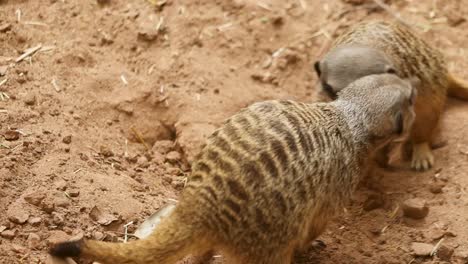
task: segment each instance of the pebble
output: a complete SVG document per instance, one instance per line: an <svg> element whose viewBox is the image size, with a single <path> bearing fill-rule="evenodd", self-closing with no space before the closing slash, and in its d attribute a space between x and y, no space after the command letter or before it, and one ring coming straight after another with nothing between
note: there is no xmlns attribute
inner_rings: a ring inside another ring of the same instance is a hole
<svg viewBox="0 0 468 264"><path fill-rule="evenodd" d="M55 207L55 206L54 202L49 199L44 199L42 203L41 202L40 207L44 212L48 213L52 213L54 211Z"/></svg>
<svg viewBox="0 0 468 264"><path fill-rule="evenodd" d="M6 75L8 68L8 66L4 65L6 66L0 66L0 76L2 76Z"/></svg>
<svg viewBox="0 0 468 264"><path fill-rule="evenodd" d="M152 149L154 153L159 153L164 155L173 150L174 146L174 142L169 140L159 140L161 141L156 141L153 146Z"/></svg>
<svg viewBox="0 0 468 264"><path fill-rule="evenodd" d="M144 168L148 168L150 164L149 163L149 162L145 155L138 157L137 162L138 167Z"/></svg>
<svg viewBox="0 0 468 264"><path fill-rule="evenodd" d="M427 205L426 201L423 200L418 198L412 198L414 199L409 199L403 202L402 207L403 212L406 217L414 219L420 219L424 218L428 215L429 211L429 207Z"/></svg>
<svg viewBox="0 0 468 264"><path fill-rule="evenodd" d="M69 239L69 235L67 235L64 231L58 230L53 230L52 232L51 230L49 236L46 241L48 245L52 245L57 243L60 242L66 241Z"/></svg>
<svg viewBox="0 0 468 264"><path fill-rule="evenodd" d="M4 132L3 137L6 139L4 140L10 141L14 141L19 139L20 135L21 134L17 131L13 130L8 130Z"/></svg>
<svg viewBox="0 0 468 264"><path fill-rule="evenodd" d="M450 247L443 245L437 250L437 255L441 260L445 261L450 262L452 256L454 252L454 249Z"/></svg>
<svg viewBox="0 0 468 264"><path fill-rule="evenodd" d="M100 154L104 156L105 157L110 157L114 156L114 154L109 148L105 146L101 146L100 149Z"/></svg>
<svg viewBox="0 0 468 264"><path fill-rule="evenodd" d="M8 23L4 23L6 24L0 25L0 32L3 33L8 31L11 30L12 26L12 24Z"/></svg>
<svg viewBox="0 0 468 264"><path fill-rule="evenodd" d="M62 142L66 144L70 144L72 140L72 136L70 135L65 136L62 140Z"/></svg>
<svg viewBox="0 0 468 264"><path fill-rule="evenodd" d="M39 206L42 201L46 198L46 194L42 192L33 192L28 194L27 193L24 197L24 200L29 203L36 206Z"/></svg>
<svg viewBox="0 0 468 264"><path fill-rule="evenodd" d="M32 226L36 226L40 225L41 221L42 223L42 218L40 217L32 217L28 219L28 223L32 225Z"/></svg>
<svg viewBox="0 0 468 264"><path fill-rule="evenodd" d="M181 160L181 154L179 152L175 151L170 151L170 152L166 154L166 160L169 162L173 163L177 162Z"/></svg>
<svg viewBox="0 0 468 264"><path fill-rule="evenodd" d="M438 194L442 192L443 187L446 185L441 183L436 182L434 183L432 183L429 187L429 191L434 194Z"/></svg>
<svg viewBox="0 0 468 264"><path fill-rule="evenodd" d="M104 239L105 238L105 234L99 231L95 231L93 234L93 238L96 240L99 240L100 241Z"/></svg>
<svg viewBox="0 0 468 264"><path fill-rule="evenodd" d="M34 233L30 233L28 236L27 240L28 242L28 247L32 249L37 249L39 247L41 240L40 236L38 234Z"/></svg>
<svg viewBox="0 0 468 264"><path fill-rule="evenodd" d="M57 190L64 191L67 189L67 182L63 180L57 180L54 184Z"/></svg>
<svg viewBox="0 0 468 264"><path fill-rule="evenodd" d="M18 224L23 224L28 220L29 216L30 215L26 212L21 210L9 210L8 213L8 219L12 222Z"/></svg>
<svg viewBox="0 0 468 264"><path fill-rule="evenodd" d="M433 245L425 243L414 242L411 244L411 248L415 256L429 256L432 251L434 247Z"/></svg>
<svg viewBox="0 0 468 264"><path fill-rule="evenodd" d="M55 225L59 226L63 225L64 221L64 216L63 218L62 214L55 212L53 212L52 215L53 219L52 220Z"/></svg>
<svg viewBox="0 0 468 264"><path fill-rule="evenodd" d="M66 208L66 207L70 206L70 202L67 198L63 197L58 197L57 199L56 197L54 204L55 202L55 206L60 207Z"/></svg>
<svg viewBox="0 0 468 264"><path fill-rule="evenodd" d="M0 236L5 238L8 239L13 239L16 235L16 230L6 230L2 232L1 231Z"/></svg>
<svg viewBox="0 0 468 264"><path fill-rule="evenodd" d="M23 102L27 105L31 106L36 104L36 95L32 93L28 93L23 99Z"/></svg>
<svg viewBox="0 0 468 264"><path fill-rule="evenodd" d="M24 247L20 245L16 244L12 244L11 247L12 251L18 253L23 254L25 253L27 249Z"/></svg>
<svg viewBox="0 0 468 264"><path fill-rule="evenodd" d="M68 191L67 192L70 197L78 197L80 193L80 190L76 189L72 189Z"/></svg>

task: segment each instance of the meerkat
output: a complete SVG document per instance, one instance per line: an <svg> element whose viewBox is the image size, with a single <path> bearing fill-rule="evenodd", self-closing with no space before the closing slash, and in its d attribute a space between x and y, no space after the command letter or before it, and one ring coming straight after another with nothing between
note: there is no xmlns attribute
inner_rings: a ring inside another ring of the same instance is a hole
<svg viewBox="0 0 468 264"><path fill-rule="evenodd" d="M443 55L437 50L429 45L405 26L382 21L361 22L337 38L332 44L331 50L319 61L315 62L314 67L320 80L322 95L333 99L339 91L355 80L370 74L389 73L395 74L402 78L418 77L421 82L418 88L418 94L415 104L416 119L408 140L403 144L407 158L411 158L411 167L415 170L423 171L431 168L435 162L430 146L445 104L447 94L462 99L468 99L468 82L459 79L449 72ZM380 153L375 158L381 166L387 167L389 159L388 154L393 146L389 145Z"/></svg>
<svg viewBox="0 0 468 264"><path fill-rule="evenodd" d="M59 257L85 257L104 263L147 264L151 263L164 264L173 263L189 255L205 255L209 252L221 252L227 263L250 264L290 264L294 250L305 247L324 231L327 223L345 204L350 198L366 165L369 154L390 141L402 137L408 133L414 119L413 102L415 95L411 83L391 74L370 75L355 81L340 93L337 100L329 103L308 104L291 101L268 101L253 104L234 115L209 137L205 146L196 157L192 167L192 172L176 206L168 216L163 218L151 235L145 239L124 243L114 243L90 240L68 241L50 247L50 254Z"/></svg>

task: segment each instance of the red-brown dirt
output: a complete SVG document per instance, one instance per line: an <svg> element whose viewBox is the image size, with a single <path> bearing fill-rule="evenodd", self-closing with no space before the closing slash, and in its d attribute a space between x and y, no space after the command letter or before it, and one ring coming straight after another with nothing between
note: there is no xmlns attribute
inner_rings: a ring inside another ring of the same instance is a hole
<svg viewBox="0 0 468 264"><path fill-rule="evenodd" d="M284 98L307 102L314 101L316 77L311 64L321 56L332 37L362 19L394 19L390 14L376 7L372 1L307 0L159 1L134 1L0 0L0 212L0 263L47 263L47 244L73 237L83 236L102 240L123 241L124 224L134 221L129 227L130 233L147 217L181 192L193 156L208 135L225 119L240 109L256 101ZM321 239L325 244L296 259L295 263L468 263L468 136L468 103L450 99L441 125L442 139L448 143L435 151L436 167L427 173L417 173L404 169L386 173L379 183L380 191L361 186L344 212L333 220ZM417 30L422 37L445 53L452 71L466 79L468 30L468 0L444 0L434 1L394 0L386 2ZM427 201L429 215L422 220L411 220L402 216L400 204L411 197ZM411 243L420 242L434 245L442 239L439 252L435 257L416 257ZM35 47L38 51L18 62L14 61L27 50ZM377 201L377 208L369 211L369 201Z"/></svg>

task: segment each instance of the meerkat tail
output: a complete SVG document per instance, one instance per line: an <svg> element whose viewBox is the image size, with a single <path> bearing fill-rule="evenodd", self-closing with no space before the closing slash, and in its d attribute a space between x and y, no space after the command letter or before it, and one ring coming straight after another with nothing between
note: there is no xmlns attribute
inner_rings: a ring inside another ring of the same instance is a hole
<svg viewBox="0 0 468 264"><path fill-rule="evenodd" d="M449 79L448 94L452 97L458 98L461 99L468 100L468 81L463 80L453 75L449 75Z"/></svg>
<svg viewBox="0 0 468 264"><path fill-rule="evenodd" d="M149 263L174 263L196 250L203 250L203 243L198 243L198 232L190 225L186 224L175 215L171 215L160 223L155 231L147 238L127 243L116 243L99 241L82 239L83 240L65 242L54 245L48 252L53 256L62 258L69 257L82 257L94 260L104 264L109 263L117 264L122 263L130 264ZM193 243L196 238L197 243ZM193 248L196 244L197 249Z"/></svg>

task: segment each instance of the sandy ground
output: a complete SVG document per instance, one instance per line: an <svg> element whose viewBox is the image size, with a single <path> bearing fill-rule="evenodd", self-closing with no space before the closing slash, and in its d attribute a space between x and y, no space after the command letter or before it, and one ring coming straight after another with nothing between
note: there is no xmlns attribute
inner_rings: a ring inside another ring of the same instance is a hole
<svg viewBox="0 0 468 264"><path fill-rule="evenodd" d="M205 139L224 119L253 102L269 99L285 98L308 102L314 101L316 77L311 66L327 47L329 39L359 20L375 18L393 20L391 16L368 1L308 0L159 1L156 6L147 1L0 0L0 211L0 263L47 263L47 244L74 236L122 242L125 223L133 222L129 227L130 233L148 216L177 196L183 187L191 159ZM435 151L436 167L427 173L416 173L403 169L386 173L380 183L380 191L361 186L344 213L334 219L321 239L325 243L296 259L296 263L468 263L468 176L468 104L450 99L442 124L442 138L448 143ZM468 16L468 0L438 1L395 0L387 2L418 30L422 36L446 54L452 71L467 79L468 23L459 19ZM430 214L422 220L413 220L403 217L399 205L408 198L419 198L427 202ZM435 245L443 238L438 255L433 257L416 257L414 251L414 241ZM32 54L16 63L16 59L27 50ZM378 203L373 210L367 206L371 200Z"/></svg>

